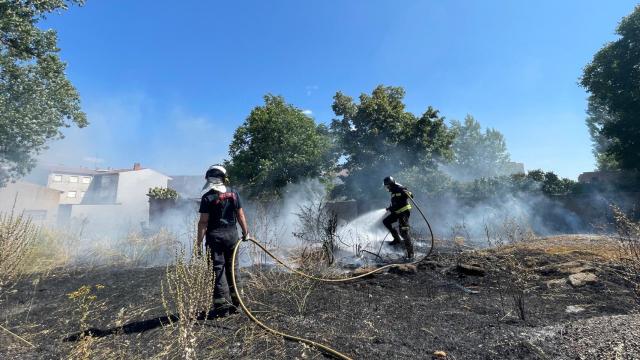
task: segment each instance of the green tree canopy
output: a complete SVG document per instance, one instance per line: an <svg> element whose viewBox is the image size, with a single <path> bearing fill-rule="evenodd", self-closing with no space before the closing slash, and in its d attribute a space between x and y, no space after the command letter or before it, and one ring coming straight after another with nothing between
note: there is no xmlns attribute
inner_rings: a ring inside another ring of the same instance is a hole
<svg viewBox="0 0 640 360"><path fill-rule="evenodd" d="M384 194L379 191L384 176L393 175L397 177L404 171L407 179L418 179L417 174L433 173L437 167L438 162L452 159L451 145L454 135L447 127L437 110L430 107L419 117L406 111L403 101L405 93L402 87L387 87L380 85L370 94L360 94L359 103L355 103L352 98L339 92L334 96L333 111L338 118L334 119L331 125L331 131L337 140L344 162L342 166L349 173L344 179L344 184L339 189L340 194L351 198L368 199Z"/></svg>
<svg viewBox="0 0 640 360"><path fill-rule="evenodd" d="M230 160L226 163L232 180L247 187L251 197L261 196L278 195L287 184L294 183L306 178L320 177L333 167L335 162L331 152L332 144L325 126L316 124L313 119L294 106L286 103L283 97L268 94L264 98L265 104L254 108L246 120L235 132L229 150Z"/></svg>
<svg viewBox="0 0 640 360"><path fill-rule="evenodd" d="M596 160L598 170L616 170L620 167L614 155L607 151L614 140L607 137L602 131L604 125L615 121L615 120L605 107L600 104L592 97L588 100L587 116L586 122L592 141L592 152Z"/></svg>
<svg viewBox="0 0 640 360"><path fill-rule="evenodd" d="M585 67L581 81L581 85L590 93L590 112L587 120L594 142L596 153L603 157L604 165L611 164L626 169L640 170L640 111L640 5L630 15L622 19L616 31L620 38L607 44L595 54L591 63Z"/></svg>
<svg viewBox="0 0 640 360"><path fill-rule="evenodd" d="M454 178L463 181L467 181L480 178L488 178L498 176L507 175L508 165L510 158L503 135L499 131L490 128L482 132L480 123L474 119L471 115L467 115L463 123L456 120L451 122L451 129L455 132L456 136L452 146L454 154L454 159L452 163L447 166L448 173L452 174Z"/></svg>
<svg viewBox="0 0 640 360"><path fill-rule="evenodd" d="M46 141L62 137L61 128L70 126L71 122L82 128L87 124L86 115L81 111L79 95L64 73L65 65L58 56L57 37L55 30L41 30L36 26L37 22L52 12L66 9L69 4L75 3L81 5L84 1L44 0L34 1L22 0L0 1L0 185L7 181L25 175L35 166L35 156L46 147Z"/></svg>

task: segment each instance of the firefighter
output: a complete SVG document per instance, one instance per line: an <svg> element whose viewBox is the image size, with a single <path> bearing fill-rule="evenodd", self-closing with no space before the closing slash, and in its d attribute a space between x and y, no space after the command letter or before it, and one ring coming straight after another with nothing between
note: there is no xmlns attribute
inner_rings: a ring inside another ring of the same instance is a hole
<svg viewBox="0 0 640 360"><path fill-rule="evenodd" d="M406 251L407 259L413 259L414 255L413 246L409 233L409 221L411 206L409 202L409 197L414 197L405 187L398 183L390 176L384 178L383 184L391 194L391 205L386 210L391 213L383 219L384 226L388 229L394 239L389 245L396 246L402 244L404 239L404 244ZM399 224L399 232L392 226L397 220Z"/></svg>
<svg viewBox="0 0 640 360"><path fill-rule="evenodd" d="M214 273L214 297L213 316L218 317L238 312L239 301L231 278L233 250L238 240L238 234L236 224L240 225L242 232L242 240L246 241L249 236L247 223L238 192L229 187L229 182L226 169L218 164L209 168L205 174L206 182L204 186L199 210L200 216L195 247L197 254L201 254L203 237L206 239L205 246L210 258ZM228 301L227 296L231 297L231 302Z"/></svg>

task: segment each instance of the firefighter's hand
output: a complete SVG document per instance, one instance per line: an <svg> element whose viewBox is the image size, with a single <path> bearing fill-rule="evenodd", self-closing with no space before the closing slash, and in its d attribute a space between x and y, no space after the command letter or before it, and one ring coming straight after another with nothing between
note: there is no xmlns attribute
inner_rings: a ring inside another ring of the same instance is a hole
<svg viewBox="0 0 640 360"><path fill-rule="evenodd" d="M250 238L250 234L248 233L245 234L244 232L242 236L242 241L248 241Z"/></svg>

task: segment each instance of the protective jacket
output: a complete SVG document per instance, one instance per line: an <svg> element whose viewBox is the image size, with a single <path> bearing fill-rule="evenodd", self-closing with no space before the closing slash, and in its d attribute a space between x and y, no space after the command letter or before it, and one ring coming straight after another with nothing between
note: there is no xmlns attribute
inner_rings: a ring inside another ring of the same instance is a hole
<svg viewBox="0 0 640 360"><path fill-rule="evenodd" d="M407 188L398 183L394 183L389 186L389 190L391 193L391 205L387 209L392 213L399 214L410 210L412 207L409 201L409 197L413 197L412 193L407 190Z"/></svg>

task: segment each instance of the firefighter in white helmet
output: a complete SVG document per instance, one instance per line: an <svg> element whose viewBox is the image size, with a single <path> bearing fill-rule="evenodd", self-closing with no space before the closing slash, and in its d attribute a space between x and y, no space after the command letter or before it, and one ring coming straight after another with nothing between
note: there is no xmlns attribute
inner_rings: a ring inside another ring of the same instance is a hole
<svg viewBox="0 0 640 360"><path fill-rule="evenodd" d="M239 304L237 294L231 279L232 264L232 253L238 239L237 223L242 231L242 240L246 241L249 235L247 223L238 192L229 187L229 181L226 169L218 164L209 168L205 174L206 182L202 190L202 196L199 210L200 216L195 247L197 253L202 254L202 239L206 239L205 246L210 255L215 277L214 282L214 302L213 315L217 317L235 313ZM227 295L230 295L231 303L227 300Z"/></svg>

